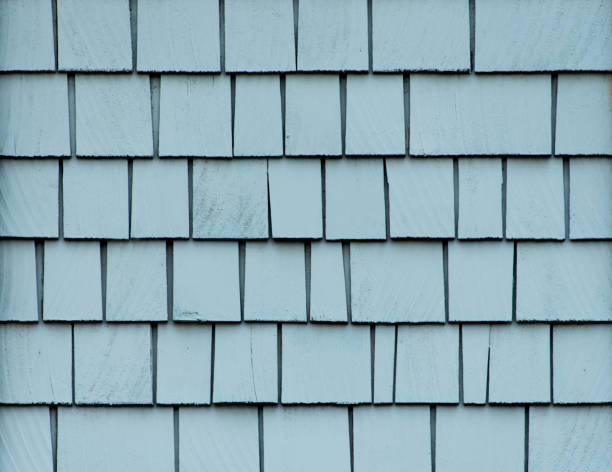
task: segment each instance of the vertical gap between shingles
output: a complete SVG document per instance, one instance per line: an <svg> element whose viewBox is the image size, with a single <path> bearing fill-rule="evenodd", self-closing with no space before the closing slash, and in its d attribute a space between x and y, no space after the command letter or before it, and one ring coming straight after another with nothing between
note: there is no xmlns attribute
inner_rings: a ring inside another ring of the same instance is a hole
<svg viewBox="0 0 612 472"><path fill-rule="evenodd" d="M277 370L278 392L278 403L281 404L282 402L282 324L278 322L277 327Z"/></svg>
<svg viewBox="0 0 612 472"><path fill-rule="evenodd" d="M268 238L273 238L273 231L272 218L271 203L270 178L269 167L270 161L269 158L266 162L267 170L266 175L267 183L266 181L267 187L267 205L268 227ZM284 150L283 153L284 155Z"/></svg>
<svg viewBox="0 0 612 472"><path fill-rule="evenodd" d="M76 158L76 99L75 80L75 76L72 72L67 75L67 85L69 121L69 140L70 144L71 158Z"/></svg>
<svg viewBox="0 0 612 472"><path fill-rule="evenodd" d="M322 227L323 231L322 233L322 237L325 241L326 235L326 178L325 159L321 159L321 190L322 196L321 194L322 204Z"/></svg>
<svg viewBox="0 0 612 472"><path fill-rule="evenodd" d="M295 59L296 71L298 68L298 49L299 19L299 0L293 0L293 10L294 32L294 49Z"/></svg>
<svg viewBox="0 0 612 472"><path fill-rule="evenodd" d="M51 0L52 14L53 29L54 51L54 65L56 72L58 69L58 64L59 60L58 53L58 27L57 4L57 0Z"/></svg>
<svg viewBox="0 0 612 472"><path fill-rule="evenodd" d="M390 240L390 214L389 191L388 171L387 164L387 159L383 159L383 170L384 188L383 186L384 193L385 215L385 222L386 240Z"/></svg>
<svg viewBox="0 0 612 472"><path fill-rule="evenodd" d="M394 351L393 372L393 380L392 399L392 403L395 404L396 402L396 388L397 370L398 336L398 325L395 325Z"/></svg>
<svg viewBox="0 0 612 472"><path fill-rule="evenodd" d="M354 430L353 411L353 407L349 405L348 410L348 418L349 440L350 462L350 468L351 472L354 472Z"/></svg>
<svg viewBox="0 0 612 472"><path fill-rule="evenodd" d="M220 55L220 72L223 73L225 72L225 0L219 0L219 33Z"/></svg>
<svg viewBox="0 0 612 472"><path fill-rule="evenodd" d="M75 363L75 328L74 324L71 324L71 387L72 401L72 405L75 405L76 401L75 390L75 370L76 372Z"/></svg>
<svg viewBox="0 0 612 472"><path fill-rule="evenodd" d="M174 471L179 472L179 462L180 444L179 413L179 408L174 406L173 411L173 428L174 458Z"/></svg>
<svg viewBox="0 0 612 472"><path fill-rule="evenodd" d="M442 244L443 266L444 288L444 300L445 318L445 322L448 323L449 321L449 285L448 262L448 242L445 240Z"/></svg>
<svg viewBox="0 0 612 472"><path fill-rule="evenodd" d="M231 75L230 79L231 101L231 123L232 145L232 155L234 155L235 143L235 113L236 91L236 75Z"/></svg>
<svg viewBox="0 0 612 472"><path fill-rule="evenodd" d="M340 75L339 81L340 91L340 108L341 130L341 142L342 156L345 156L346 152L346 119L347 97L347 77L344 73Z"/></svg>
<svg viewBox="0 0 612 472"><path fill-rule="evenodd" d="M151 353L152 391L152 401L153 405L157 405L157 341L158 337L157 328L157 324L153 323L151 326Z"/></svg>
<svg viewBox="0 0 612 472"><path fill-rule="evenodd" d="M455 238L458 238L459 209L459 162L458 158L453 158L453 187L454 209L454 224Z"/></svg>
<svg viewBox="0 0 612 472"><path fill-rule="evenodd" d="M464 374L463 369L464 368L463 363L463 325L459 324L459 345L458 349L459 363L458 375L459 395L459 404L464 405L464 383L463 378Z"/></svg>
<svg viewBox="0 0 612 472"><path fill-rule="evenodd" d="M38 316L38 320L39 322L43 321L44 288L44 240L37 240L35 243L35 258L37 302Z"/></svg>
<svg viewBox="0 0 612 472"><path fill-rule="evenodd" d="M159 133L160 111L160 93L161 79L159 75L155 74L150 76L150 94L151 106L152 128L153 149L154 157L159 157Z"/></svg>
<svg viewBox="0 0 612 472"><path fill-rule="evenodd" d="M491 347L491 326L489 326L489 340L487 354L487 363L486 380L485 403L489 405L489 396L490 374L490 369Z"/></svg>
<svg viewBox="0 0 612 472"><path fill-rule="evenodd" d="M554 403L554 376L553 363L554 345L553 324L550 325L549 342L549 360L550 382L550 400L551 404Z"/></svg>
<svg viewBox="0 0 612 472"><path fill-rule="evenodd" d="M214 399L214 390L215 358L215 345L216 329L216 325L213 323L211 326L211 363L210 370L211 374L210 387L210 404L212 404Z"/></svg>
<svg viewBox="0 0 612 472"><path fill-rule="evenodd" d="M513 244L513 265L512 288L512 305L511 310L512 322L516 322L517 318L516 308L517 296L517 252L518 246L516 240Z"/></svg>
<svg viewBox="0 0 612 472"><path fill-rule="evenodd" d="M101 287L102 317L103 321L106 321L106 301L107 279L107 241L100 241L100 253L101 275Z"/></svg>
<svg viewBox="0 0 612 472"><path fill-rule="evenodd" d="M370 327L370 346L371 366L370 364L371 372L371 402L374 403L375 393L375 331L376 327L373 323Z"/></svg>
<svg viewBox="0 0 612 472"><path fill-rule="evenodd" d="M554 73L551 76L551 155L555 157L556 151L556 134L557 104L558 82L558 74Z"/></svg>
<svg viewBox="0 0 612 472"><path fill-rule="evenodd" d="M405 144L405 156L409 156L410 152L410 87L410 74L403 74L403 100L404 110Z"/></svg>
<svg viewBox="0 0 612 472"><path fill-rule="evenodd" d="M306 316L307 322L310 322L311 293L311 243L307 241L304 245L305 267L305 280L306 302Z"/></svg>
<svg viewBox="0 0 612 472"><path fill-rule="evenodd" d="M59 169L58 176L58 230L59 239L63 239L64 235L64 225L63 210L64 206L63 199L63 160L60 159L58 162Z"/></svg>
<svg viewBox="0 0 612 472"><path fill-rule="evenodd" d="M345 293L347 309L348 317L348 322L352 324L352 304L351 283L350 260L350 242L342 242L343 263L345 286Z"/></svg>
<svg viewBox="0 0 612 472"><path fill-rule="evenodd" d="M470 37L470 72L474 72L475 66L475 30L476 26L475 21L476 21L475 16L475 0L469 0L469 15Z"/></svg>
<svg viewBox="0 0 612 472"><path fill-rule="evenodd" d="M238 244L239 280L240 311L241 321L244 321L244 309L245 287L245 279L246 247L246 242L241 240Z"/></svg>
<svg viewBox="0 0 612 472"><path fill-rule="evenodd" d="M128 237L131 237L132 215L132 192L133 170L133 159L128 159Z"/></svg>
<svg viewBox="0 0 612 472"><path fill-rule="evenodd" d="M502 166L502 177L501 200L502 226L502 235L503 239L506 239L506 225L507 203L507 158L502 158L501 164Z"/></svg>
<svg viewBox="0 0 612 472"><path fill-rule="evenodd" d="M530 424L529 417L529 406L525 407L524 428L524 472L528 472L529 468L529 428Z"/></svg>
<svg viewBox="0 0 612 472"><path fill-rule="evenodd" d="M137 68L137 10L138 0L129 0L130 20L131 43L132 51L132 71L135 72Z"/></svg>
<svg viewBox="0 0 612 472"><path fill-rule="evenodd" d="M368 34L368 71L371 73L373 70L373 15L372 0L367 0L367 12Z"/></svg>
<svg viewBox="0 0 612 472"><path fill-rule="evenodd" d="M285 129L286 117L286 78L285 74L280 74L280 85L281 107L281 115L282 137L282 155L285 156L286 152L286 138L285 140L286 133Z"/></svg>
<svg viewBox="0 0 612 472"><path fill-rule="evenodd" d="M430 441L431 463L431 471L434 472L436 471L436 435L437 413L436 406L430 406Z"/></svg>
<svg viewBox="0 0 612 472"><path fill-rule="evenodd" d="M563 176L564 198L564 213L565 231L564 235L565 239L569 239L570 233L570 171L570 161L567 157L563 159Z"/></svg>
<svg viewBox="0 0 612 472"><path fill-rule="evenodd" d="M49 408L50 418L50 431L51 439L52 461L52 468L53 472L57 472L57 439L58 417L58 411L56 406L52 406Z"/></svg>
<svg viewBox="0 0 612 472"><path fill-rule="evenodd" d="M168 320L173 320L173 254L173 241L169 239L166 243L166 272L167 294L167 308Z"/></svg>
<svg viewBox="0 0 612 472"><path fill-rule="evenodd" d="M264 422L263 407L259 406L258 409L258 435L259 457L259 471L264 472Z"/></svg>
<svg viewBox="0 0 612 472"><path fill-rule="evenodd" d="M189 239L193 238L193 159L188 159L188 196L189 226Z"/></svg>

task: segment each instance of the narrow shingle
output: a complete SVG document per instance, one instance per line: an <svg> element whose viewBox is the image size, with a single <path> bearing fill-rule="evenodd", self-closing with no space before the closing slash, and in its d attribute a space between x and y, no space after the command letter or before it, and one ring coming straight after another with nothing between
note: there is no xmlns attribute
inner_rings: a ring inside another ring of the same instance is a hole
<svg viewBox="0 0 612 472"><path fill-rule="evenodd" d="M375 345L374 354L374 403L392 403L394 395L395 354L396 326L375 325L375 337L374 341Z"/></svg>
<svg viewBox="0 0 612 472"><path fill-rule="evenodd" d="M35 251L35 245L33 241L8 240L0 240L0 321L34 321L38 320L37 295L37 281Z"/></svg>
<svg viewBox="0 0 612 472"><path fill-rule="evenodd" d="M462 334L463 388L464 404L485 404L487 400L487 389L489 354L490 325L465 324L461 326Z"/></svg>
<svg viewBox="0 0 612 472"><path fill-rule="evenodd" d="M347 322L347 305L345 293L345 279L343 267L342 243L326 242L311 243L311 281L310 320L316 322Z"/></svg>

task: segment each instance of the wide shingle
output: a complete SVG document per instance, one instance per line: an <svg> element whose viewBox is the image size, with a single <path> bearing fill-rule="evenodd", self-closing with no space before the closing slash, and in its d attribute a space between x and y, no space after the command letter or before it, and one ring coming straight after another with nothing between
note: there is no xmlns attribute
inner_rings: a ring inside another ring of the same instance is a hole
<svg viewBox="0 0 612 472"><path fill-rule="evenodd" d="M368 70L368 21L367 2L363 0L303 0L299 3L298 38L297 50L298 69L306 71L342 71L346 70L363 71Z"/></svg>
<svg viewBox="0 0 612 472"><path fill-rule="evenodd" d="M461 239L499 238L503 236L502 220L502 184L503 180L501 159L485 158L466 158L458 160L458 221L457 236Z"/></svg>
<svg viewBox="0 0 612 472"><path fill-rule="evenodd" d="M487 384L488 378L489 356L490 325L461 325L462 348L463 387L464 404L485 404L487 400Z"/></svg>
<svg viewBox="0 0 612 472"><path fill-rule="evenodd" d="M146 404L152 401L151 327L147 325L126 324L120 325L100 324L81 324L74 326L74 381L75 403L80 404Z"/></svg>
<svg viewBox="0 0 612 472"><path fill-rule="evenodd" d="M54 39L52 9L52 3L45 0L33 0L29 1L15 0L6 0L0 3L0 29L3 33L3 37L0 43L0 71L32 71L53 70L55 66Z"/></svg>
<svg viewBox="0 0 612 472"><path fill-rule="evenodd" d="M322 241L311 243L310 306L310 321L317 322L347 322L347 300L345 290L345 278L342 245L339 243Z"/></svg>
<svg viewBox="0 0 612 472"><path fill-rule="evenodd" d="M292 71L296 68L295 57L294 23L293 0L226 0L225 5L225 67L228 72L277 72Z"/></svg>
<svg viewBox="0 0 612 472"><path fill-rule="evenodd" d="M480 0L475 12L475 68L477 72L507 71L588 70L608 70L612 68L612 33L612 17L609 2L597 0L587 0L579 2L569 2L562 0L532 0L524 1L510 0Z"/></svg>
<svg viewBox="0 0 612 472"><path fill-rule="evenodd" d="M7 472L27 471L40 472L53 472L53 457L49 409L44 407L33 407L0 407L0 470Z"/></svg>
<svg viewBox="0 0 612 472"><path fill-rule="evenodd" d="M571 239L587 239L612 238L612 159L604 158L575 158L570 160L569 167L570 180L569 199L569 235Z"/></svg>
<svg viewBox="0 0 612 472"><path fill-rule="evenodd" d="M322 238L322 213L321 162L317 159L282 159L268 161L269 192L272 233L273 238Z"/></svg>
<svg viewBox="0 0 612 472"><path fill-rule="evenodd" d="M406 470L429 470L431 462L430 414L429 408L421 406L388 406L382 407L364 406L353 409L354 447L354 472L366 472L377 471L398 472Z"/></svg>
<svg viewBox="0 0 612 472"><path fill-rule="evenodd" d="M506 234L509 239L563 239L565 235L564 190L563 161L555 158L537 159L520 158L522 159L508 159L507 163L506 218Z"/></svg>
<svg viewBox="0 0 612 472"><path fill-rule="evenodd" d="M157 394L156 401L161 404L210 404L211 382L211 327L207 325L193 326L170 324L159 324L157 334Z"/></svg>
<svg viewBox="0 0 612 472"><path fill-rule="evenodd" d="M131 241L129 242L109 242L107 248L107 295L106 318L110 321L162 321L168 319L167 305L166 244L162 241Z"/></svg>
<svg viewBox="0 0 612 472"><path fill-rule="evenodd" d="M145 75L88 75L78 74L75 78L76 112L76 155L91 157L107 156L150 157L153 153L152 124L149 77Z"/></svg>
<svg viewBox="0 0 612 472"><path fill-rule="evenodd" d="M57 453L57 466L59 472L66 472L76 470L86 470L92 472L101 472L111 470L124 470L158 472L171 470L174 466L173 427L172 408L82 408L58 408Z"/></svg>
<svg viewBox="0 0 612 472"><path fill-rule="evenodd" d="M37 271L35 256L35 246L34 241L0 240L0 321L34 321L38 320L37 291Z"/></svg>
<svg viewBox="0 0 612 472"><path fill-rule="evenodd" d="M267 164L265 159L244 160L196 160L193 165L193 237L210 239L229 238L268 238L268 207Z"/></svg>
<svg viewBox="0 0 612 472"><path fill-rule="evenodd" d="M331 240L350 239L385 239L385 231L384 171L382 159L349 159L329 160L325 161L325 204L326 208L325 221L326 238Z"/></svg>
<svg viewBox="0 0 612 472"><path fill-rule="evenodd" d="M58 60L60 70L95 71L126 71L132 69L132 52L130 22L130 9L129 0L109 0L102 2L95 0L58 0L57 7Z"/></svg>
<svg viewBox="0 0 612 472"><path fill-rule="evenodd" d="M220 70L219 5L218 0L183 0L170 2L162 0L140 0L138 4L137 25L138 38L137 51L137 71L167 72L216 72Z"/></svg>
<svg viewBox="0 0 612 472"><path fill-rule="evenodd" d="M189 206L188 183L188 163L186 159L176 160L166 160L154 159L150 161L134 161L133 166L131 213L131 238L189 238Z"/></svg>
<svg viewBox="0 0 612 472"><path fill-rule="evenodd" d="M259 458L258 419L257 408L241 407L228 407L224 406L198 409L190 408L183 408L179 410L179 462L180 470L186 472L213 472L225 470L234 470L244 472L259 472Z"/></svg>
<svg viewBox="0 0 612 472"><path fill-rule="evenodd" d="M459 327L450 325L439 326L431 325L418 326L407 325L398 327L397 340L396 403L457 403L459 399Z"/></svg>
<svg viewBox="0 0 612 472"><path fill-rule="evenodd" d="M448 244L448 275L449 319L453 321L512 321L513 270L513 244L505 241L485 241L473 242L453 241Z"/></svg>
<svg viewBox="0 0 612 472"><path fill-rule="evenodd" d="M159 156L228 157L232 156L232 148L231 81L229 76L201 75L163 75L161 79L160 94Z"/></svg>
<svg viewBox="0 0 612 472"><path fill-rule="evenodd" d="M443 275L442 244L433 242L393 241L395 242L377 242L351 243L351 293L352 321L360 322L443 322L445 317L444 304L444 284Z"/></svg>
<svg viewBox="0 0 612 472"><path fill-rule="evenodd" d="M285 154L291 156L311 155L310 156L320 155L329 156L342 154L340 98L339 76L335 75L307 74L286 75L286 93L285 130Z"/></svg>
<svg viewBox="0 0 612 472"><path fill-rule="evenodd" d="M404 107L403 102L404 96L403 79L401 75L348 75L346 83L346 155L405 155L405 138Z"/></svg>
<svg viewBox="0 0 612 472"><path fill-rule="evenodd" d="M389 191L390 237L397 238L415 237L422 238L451 238L455 236L454 215L453 160L449 159L417 159L408 157L404 159L386 159L386 166Z"/></svg>
<svg viewBox="0 0 612 472"><path fill-rule="evenodd" d="M44 294L43 317L45 321L102 321L101 262L99 242L69 241L44 241Z"/></svg>
<svg viewBox="0 0 612 472"><path fill-rule="evenodd" d="M16 324L2 324L0 328L0 380L0 403L26 404L49 403L70 403L72 398L71 387L72 351L71 330L69 325L36 324L32 325Z"/></svg>
<svg viewBox="0 0 612 472"><path fill-rule="evenodd" d="M517 472L524 469L524 408L505 408L485 407L481 408L457 407L438 407L436 417L436 471L447 472L462 470L472 470L476 471L493 470L501 472Z"/></svg>
<svg viewBox="0 0 612 472"><path fill-rule="evenodd" d="M334 407L271 407L263 409L264 431L263 445L264 449L264 469L268 472L300 472L305 470L320 471L349 472L351 469L350 462L348 414L346 408Z"/></svg>
<svg viewBox="0 0 612 472"><path fill-rule="evenodd" d="M424 74L410 76L410 153L416 155L548 155L551 151L550 113L551 107L550 77L545 75L443 75Z"/></svg>
<svg viewBox="0 0 612 472"><path fill-rule="evenodd" d="M406 2L401 0L374 0L372 5L373 67L375 71L422 70L451 71L468 70L470 66L470 43L468 2L461 0L443 0Z"/></svg>
<svg viewBox="0 0 612 472"><path fill-rule="evenodd" d="M250 242L246 243L245 270L244 319L251 321L306 321L305 255L304 245L300 243L278 242Z"/></svg>
<svg viewBox="0 0 612 472"><path fill-rule="evenodd" d="M555 403L595 403L612 402L612 347L612 325L579 325L553 326L553 398Z"/></svg>
<svg viewBox="0 0 612 472"><path fill-rule="evenodd" d="M579 470L583 472L603 472L607 470L612 462L612 430L610 426L612 422L612 407L608 406L595 407L530 407L529 412L529 470L533 472L570 472Z"/></svg>
<svg viewBox="0 0 612 472"><path fill-rule="evenodd" d="M282 329L282 403L330 403L341 404L364 403L371 401L371 370L370 347L370 330L368 326L341 325L295 325L285 324Z"/></svg>
<svg viewBox="0 0 612 472"><path fill-rule="evenodd" d="M240 321L239 264L238 243L230 241L175 241L173 245L173 320L178 321Z"/></svg>
<svg viewBox="0 0 612 472"><path fill-rule="evenodd" d="M216 325L215 330L215 337L213 401L217 403L269 403L276 402L278 398L277 337L277 326L272 324L243 324L236 325Z"/></svg>
<svg viewBox="0 0 612 472"><path fill-rule="evenodd" d="M605 242L567 242L562 244L556 243L526 243L518 243L517 252L517 292L516 311L517 319L523 321L612 321L612 244Z"/></svg>
<svg viewBox="0 0 612 472"><path fill-rule="evenodd" d="M0 75L0 152L0 156L25 157L70 156L67 79L64 74L11 74Z"/></svg>
<svg viewBox="0 0 612 472"><path fill-rule="evenodd" d="M58 237L58 162L55 160L41 161L0 160L0 236L19 237Z"/></svg>
<svg viewBox="0 0 612 472"><path fill-rule="evenodd" d="M129 238L128 179L128 165L127 160L104 159L96 160L71 159L63 161L63 224L64 238L84 238L125 239Z"/></svg>
<svg viewBox="0 0 612 472"><path fill-rule="evenodd" d="M489 402L494 403L539 403L551 401L550 374L550 327L546 325L516 325L491 325L490 342L489 388Z"/></svg>
<svg viewBox="0 0 612 472"><path fill-rule="evenodd" d="M392 403L394 396L395 364L396 326L375 325L374 346L374 394L373 403Z"/></svg>
<svg viewBox="0 0 612 472"><path fill-rule="evenodd" d="M610 91L612 80L612 74L561 74L558 79L557 100L557 109L555 150L558 155L612 155L612 114L610 110L612 106L612 98ZM612 43L612 33L609 39Z"/></svg>

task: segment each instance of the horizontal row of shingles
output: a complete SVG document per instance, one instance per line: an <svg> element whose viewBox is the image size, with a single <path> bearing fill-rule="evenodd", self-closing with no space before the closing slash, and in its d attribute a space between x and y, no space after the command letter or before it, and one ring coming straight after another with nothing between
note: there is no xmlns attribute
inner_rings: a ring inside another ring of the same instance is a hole
<svg viewBox="0 0 612 472"><path fill-rule="evenodd" d="M197 160L193 162L191 179L187 159L134 161L131 170L126 159L64 160L62 166L62 203L58 205L60 190L59 164L54 160L0 160L0 237L57 238L60 230L66 239L192 238L199 239L282 239L377 240L389 238L532 239L607 239L612 237L612 158L570 158L565 174L563 160L555 158L467 158L457 160L456 177L452 159L346 159L322 161L318 159L283 159ZM62 210L62 229L59 220L60 205ZM387 184L388 188L388 208L385 203Z"/></svg>
<svg viewBox="0 0 612 472"><path fill-rule="evenodd" d="M38 321L37 291L42 300L41 315L45 321L153 321L167 321L169 317L176 321L238 321L307 322L405 323L444 322L446 318L443 244L438 242L381 242L351 243L345 256L340 243L313 243L308 254L303 243L247 242L244 256L244 286L242 290L239 245L234 242L174 242L171 253L164 242L110 242L101 250L98 242L46 242L39 266L39 289L37 283L34 242L5 240L0 243L0 302L0 321ZM512 242L450 242L448 246L448 319L453 322L511 322L514 310L517 321L612 321L612 244L608 242L518 243L515 256ZM101 251L104 257L103 276ZM171 292L168 297L168 278Z"/></svg>
<svg viewBox="0 0 612 472"><path fill-rule="evenodd" d="M295 472L309 470L336 472L369 472L383 470L389 472L408 470L430 471L449 472L459 470L494 470L500 472L522 472L527 462L531 472L603 472L612 460L610 445L612 441L612 409L608 406L574 407L532 407L527 411L514 407L490 407L474 408L438 407L434 413L422 406L364 407L349 409L341 407L265 407L259 418L257 408L240 407L180 408L175 417L171 408L57 408L57 443L52 439L49 409L41 407L1 407L0 413L0 467L7 472L27 470L46 472L53 470L53 455L56 446L58 471L146 470L150 472L172 470L176 460L182 472L233 470L259 472L261 463L267 472Z"/></svg>
<svg viewBox="0 0 612 472"><path fill-rule="evenodd" d="M46 325L0 324L0 404L79 404L83 405L160 404L251 403L317 404L412 403L520 404L553 402L559 404L606 403L612 402L612 324L570 325L463 325L386 326L328 325L217 324L213 330L210 326L160 325L154 330L148 325Z"/></svg>
<svg viewBox="0 0 612 472"><path fill-rule="evenodd" d="M470 69L470 2L466 0L437 0L408 2L397 0L337 0L267 0L263 1L233 0L179 1L139 0L131 12L131 1L57 0L57 62L60 70L96 71L125 71L133 68L132 47L136 47L136 68L140 71L216 72L222 69L244 72L353 70L366 71L370 66L375 71L420 70L465 71ZM562 0L476 0L474 16L474 63L476 71L612 70L612 7L608 1L588 0L573 3ZM1 25L11 33L0 48L0 70L54 70L55 66L53 10L50 1L6 0L0 6ZM369 66L369 37L371 33L371 62Z"/></svg>
<svg viewBox="0 0 612 472"><path fill-rule="evenodd" d="M551 155L551 100L556 103L555 150L556 155L612 155L611 74L559 74L557 94L552 98L550 75L410 75L347 75L345 102L339 75L288 75L283 79L277 75L237 75L235 81L235 95L232 99L232 79L227 75L215 76L165 75L161 77L159 108L152 117L150 76L124 75L79 75L75 76L75 154L82 157L121 156L151 157L154 153L153 119L159 113L159 155L163 157L300 156L380 155L403 156L408 149L411 155ZM0 155L14 157L71 156L67 76L63 74L0 74L0 101L5 105L0 113Z"/></svg>

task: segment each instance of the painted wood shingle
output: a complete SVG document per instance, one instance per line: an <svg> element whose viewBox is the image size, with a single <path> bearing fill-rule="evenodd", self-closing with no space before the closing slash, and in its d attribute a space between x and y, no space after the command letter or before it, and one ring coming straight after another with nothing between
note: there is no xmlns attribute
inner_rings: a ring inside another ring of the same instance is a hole
<svg viewBox="0 0 612 472"><path fill-rule="evenodd" d="M461 325L462 348L463 387L464 404L485 404L487 401L487 391L489 360L490 325L473 324L475 325Z"/></svg>
<svg viewBox="0 0 612 472"><path fill-rule="evenodd" d="M395 368L396 346L396 326L376 325L374 341L375 345L374 352L374 403L392 403L394 396Z"/></svg>
<svg viewBox="0 0 612 472"><path fill-rule="evenodd" d="M36 472L53 472L53 457L49 409L44 407L16 407L0 407L0 470L10 472L24 470Z"/></svg>
<svg viewBox="0 0 612 472"><path fill-rule="evenodd" d="M311 250L310 308L310 322L346 322L348 318L347 309L346 287L342 247L341 243L320 241L312 243Z"/></svg>
<svg viewBox="0 0 612 472"><path fill-rule="evenodd" d="M34 321L38 320L37 270L36 263L35 245L33 241L7 240L0 240L0 321Z"/></svg>

